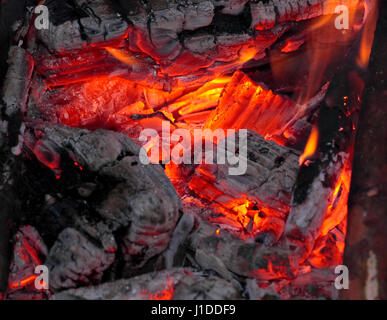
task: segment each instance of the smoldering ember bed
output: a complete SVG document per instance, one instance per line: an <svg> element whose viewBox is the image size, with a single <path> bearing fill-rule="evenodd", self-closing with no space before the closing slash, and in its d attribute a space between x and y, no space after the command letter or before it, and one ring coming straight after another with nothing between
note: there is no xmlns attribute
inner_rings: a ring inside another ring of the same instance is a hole
<svg viewBox="0 0 387 320"><path fill-rule="evenodd" d="M386 299L386 213L384 205L386 172L385 149L385 55L387 47L383 37L386 26L385 8L376 0L63 0L27 1L19 13L7 0L2 2L1 15L14 14L6 28L11 33L10 46L1 47L8 55L1 92L0 137L0 294L3 299L141 299L145 300L214 299Z"/></svg>

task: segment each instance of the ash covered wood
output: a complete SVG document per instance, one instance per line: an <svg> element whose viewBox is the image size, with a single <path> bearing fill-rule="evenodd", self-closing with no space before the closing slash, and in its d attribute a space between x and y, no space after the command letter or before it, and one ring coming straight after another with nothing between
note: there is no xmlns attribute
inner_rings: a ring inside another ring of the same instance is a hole
<svg viewBox="0 0 387 320"><path fill-rule="evenodd" d="M138 157L139 147L123 134L102 130L93 132L50 124L37 122L28 124L28 132L26 136L27 145L41 162L53 170L58 179L58 183L66 183L66 157L85 173L81 186L78 190L80 196L88 203L89 209L83 213L72 213L69 221L63 225L71 227L62 232L51 250L47 262L52 270L54 289L74 287L81 282L87 283L96 277L98 280L102 274L113 262L116 250L119 250L127 264L127 268L132 270L140 268L151 258L165 250L179 215L180 201L172 185L159 165L143 166ZM120 245L116 244L114 233L118 231L120 235ZM75 243L82 243L85 249L75 247ZM94 255L101 259L91 259ZM104 190L102 194L97 190ZM90 257L86 258L92 252Z"/></svg>
<svg viewBox="0 0 387 320"><path fill-rule="evenodd" d="M50 29L37 30L37 38L45 44L49 50L56 51L60 51L64 49L79 49L85 44L95 43L103 41L108 41L125 35L128 25L113 9L106 1L102 0L93 1L85 0L76 0L71 3L68 1L60 1L50 0L46 4L50 13Z"/></svg>
<svg viewBox="0 0 387 320"><path fill-rule="evenodd" d="M222 36L222 32L239 31L251 32L255 27L260 30L273 28L278 23L304 20L335 13L335 6L343 4L349 6L354 4L349 0L331 0L327 1L317 0L302 0L289 2L284 0L265 1L228 0L220 1L209 0L181 1L171 0L165 1L155 0L144 2L139 0L127 1L116 0L113 6L107 2L102 0L95 1L79 0L72 2L47 1L47 5L52 14L52 22L48 31L42 30L37 33L49 49L56 51L62 48L71 49L79 49L86 43L112 39L124 35L128 25L133 26L139 31L138 36L148 42L143 45L159 49L160 57L174 53L182 49L179 39L180 33L184 31L194 31ZM117 15L114 9L118 9L121 15Z"/></svg>
<svg viewBox="0 0 387 320"><path fill-rule="evenodd" d="M248 242L233 236L229 232L221 230L217 232L218 226L202 221L196 231L189 237L189 242L192 248L195 252L195 259L202 268L212 270L216 272L226 279L232 281L236 275L247 277L255 277L261 279L276 279L280 278L291 279L295 277L298 266L298 261L293 259L286 248L283 248L274 246L270 247L260 243Z"/></svg>
<svg viewBox="0 0 387 320"><path fill-rule="evenodd" d="M252 279L246 279L246 292L250 300L331 300L335 295L334 279L337 276L328 269L315 269L300 275L295 279L291 281L285 279L278 281L272 281Z"/></svg>
<svg viewBox="0 0 387 320"><path fill-rule="evenodd" d="M47 2L52 18L49 30L37 30L37 37L53 55L63 50L67 55L60 54L54 58L58 61L51 66L38 66L50 86L57 86L78 81L91 76L100 76L119 75L135 81L139 81L168 90L175 86L197 82L200 74L201 80L213 79L216 75L234 71L251 59L258 60L266 56L265 51L283 35L292 26L292 22L313 18L326 14L334 14L335 7L339 4L353 5L349 0L342 1L336 0L294 1L290 3L286 1L230 1L196 0L191 2L183 1L161 1L157 0L145 2L138 0L127 2L118 0L118 6L113 6L105 1L89 1L83 0L60 3L56 0L52 0ZM65 64L62 71L59 66L75 60L79 62L78 57L71 57L71 53L77 55L79 50L89 47L89 43L93 44L94 55L85 54L82 65L76 64L81 71L76 77ZM121 49L120 57L117 61L103 49L110 46ZM35 55L46 60L51 55L43 48L39 48ZM131 63L122 63L122 56L126 60ZM114 12L117 8L121 15ZM57 77L63 72L63 77Z"/></svg>
<svg viewBox="0 0 387 320"><path fill-rule="evenodd" d="M215 276L207 276L201 272L196 272L188 269L175 268L154 273L146 274L129 279L124 279L114 282L106 283L98 286L85 288L73 289L56 294L52 296L51 300L72 300L76 299L95 300L102 300L106 299L113 300L148 300L152 299L181 300L207 300L240 299L240 292L230 283L225 280Z"/></svg>
<svg viewBox="0 0 387 320"><path fill-rule="evenodd" d="M53 291L85 285L92 283L98 283L101 279L105 270L113 263L115 257L114 252L106 251L89 240L77 230L69 228L60 233L57 240L51 249L44 264L49 268L50 274L50 287Z"/></svg>

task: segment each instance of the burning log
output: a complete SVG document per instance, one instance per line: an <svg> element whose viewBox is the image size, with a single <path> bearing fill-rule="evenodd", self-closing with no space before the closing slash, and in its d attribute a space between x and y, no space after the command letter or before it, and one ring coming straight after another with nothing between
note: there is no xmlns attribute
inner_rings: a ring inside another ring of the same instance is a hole
<svg viewBox="0 0 387 320"><path fill-rule="evenodd" d="M359 96L363 89L363 83L357 75L348 71L349 66L345 64L334 80L328 91L320 110L317 126L319 134L311 136L304 153L300 159L300 169L292 199L292 205L285 228L284 237L285 244L302 263L310 254L318 237L327 235L329 231L342 224L347 212L347 202L351 177L351 167L354 138L353 132L356 127L360 100ZM343 97L342 90L346 91L348 95Z"/></svg>
<svg viewBox="0 0 387 320"><path fill-rule="evenodd" d="M214 130L219 128L224 129L228 129L232 128L238 130L243 128L252 130L283 145L289 145L293 144L298 140L297 138L304 135L310 130L311 126L305 119L311 117L318 107L325 95L327 84L315 97L311 98L305 106L299 105L289 98L274 93L270 90L266 89L264 84L255 84L248 76L238 70L227 84L216 108L207 119L205 127Z"/></svg>
<svg viewBox="0 0 387 320"><path fill-rule="evenodd" d="M146 274L129 279L124 279L114 282L106 283L98 286L85 288L73 289L52 295L52 300L70 300L74 299L99 300L111 299L112 300L213 300L225 300L240 299L240 292L230 283L222 279L215 276L207 276L200 272L191 271L190 269L175 268L154 273Z"/></svg>
<svg viewBox="0 0 387 320"><path fill-rule="evenodd" d="M105 1L76 1L71 4L54 0L47 2L52 20L49 30L37 30L37 37L51 53L39 49L36 53L43 65L38 67L39 73L45 75L47 86L57 86L86 80L94 76L104 76L119 75L131 80L153 87L157 85L160 89L168 90L179 85L212 79L219 75L234 71L253 58L259 60L265 56L265 51L290 28L291 21L299 21L314 18L323 15L333 15L336 5L343 4L353 7L356 1L347 1L332 0L328 1L316 0L311 3L305 0L293 2L291 6L287 1L262 2L244 1L195 1L191 3L171 1L154 1L144 2L137 0L126 3L119 1L122 15L117 15ZM106 50L110 51L110 58L106 58ZM86 52L83 60L77 56ZM58 62L53 62L52 53ZM75 75L77 68L82 72ZM77 67L73 70L69 69L73 65Z"/></svg>
<svg viewBox="0 0 387 320"><path fill-rule="evenodd" d="M309 263L320 268L340 263L343 250L343 237L345 230L346 204L349 190L350 172L350 156L354 115L350 116L356 109L356 98L352 97L349 104L348 98L344 98L344 105L340 104L341 97L337 97L337 89L330 89L328 101L334 106L323 106L319 118L319 126L322 136L314 141L314 149L304 154L299 171L296 156L293 165L294 182L289 185L292 196L287 205L288 211L284 210L284 214L281 219L285 226L272 221L268 223L270 231L275 235L274 239L263 242L270 246L280 239L278 246L268 247L258 244L247 244L221 232L226 219L209 213L210 221L220 224L220 228L200 227L191 241L197 262L203 267L215 270L230 280L233 272L239 275L261 278L294 277L303 263L310 257ZM227 199L227 191L247 189L246 198L250 200L252 178L248 179L241 185L221 180L216 181L226 175L219 175L209 166L202 165L197 170L190 183L190 187L197 195L202 196L207 200L206 205L212 206L216 203L234 203L230 200L241 198L234 194ZM258 189L256 203L270 204L274 197L260 201L259 197L265 194L265 185L262 183L262 189ZM235 256L234 252L244 252L244 246L250 246L250 257ZM277 201L270 208L271 212L281 207ZM249 213L249 202L242 212L245 215ZM272 150L276 144L272 143L268 149ZM281 176L293 176L282 172ZM233 214L226 214L220 210L227 218ZM236 261L243 261L243 263L235 265ZM277 189L272 194L280 194ZM222 239L230 237L223 243ZM269 178L262 181L273 181ZM263 144L271 144L263 140ZM231 179L241 179L238 176ZM258 236L257 241L263 241ZM325 253L321 255L322 247Z"/></svg>
<svg viewBox="0 0 387 320"><path fill-rule="evenodd" d="M335 8L339 5L345 5L351 9L354 5L358 5L356 1L346 0L330 0L326 1L322 0L312 0L314 1L307 0L295 1L273 0L271 1L256 1L258 2L251 1L250 5L252 14L252 24L256 29L261 30L273 27L277 22L292 21L297 21L311 19L323 15L327 15L335 13Z"/></svg>
<svg viewBox="0 0 387 320"><path fill-rule="evenodd" d="M247 172L242 175L228 175L228 165L212 165L202 164L196 169L188 187L199 197L205 200L209 207L214 209L215 213L208 217L211 221L228 225L233 228L246 231L246 236L256 237L261 236L265 243L271 244L277 241L282 235L284 224L289 208L291 195L298 171L298 156L294 151L270 141L266 141L259 135L252 131L248 131L247 140Z"/></svg>

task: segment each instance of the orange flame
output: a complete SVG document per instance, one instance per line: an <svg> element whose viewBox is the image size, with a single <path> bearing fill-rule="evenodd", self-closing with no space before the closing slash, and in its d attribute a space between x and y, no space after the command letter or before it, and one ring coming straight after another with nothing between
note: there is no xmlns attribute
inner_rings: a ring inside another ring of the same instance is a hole
<svg viewBox="0 0 387 320"><path fill-rule="evenodd" d="M366 20L363 29L358 57L357 58L357 62L358 66L364 69L368 67L369 60L374 39L374 35L376 27L378 16L378 8L377 1L366 1L364 5L366 13Z"/></svg>
<svg viewBox="0 0 387 320"><path fill-rule="evenodd" d="M314 155L317 149L319 137L319 134L317 126L314 126L312 130L308 140L306 146L302 155L300 156L299 161L300 167L305 161L306 160Z"/></svg>
<svg viewBox="0 0 387 320"><path fill-rule="evenodd" d="M299 69L307 62L308 67L307 76L307 85L303 86L299 91L295 93L295 99L299 105L303 105L313 97L327 80L326 74L330 67L342 59L359 31L362 25L361 17L364 10L364 0L347 0L344 7L347 8L347 12L341 12L335 10L339 8L340 1L324 1L324 10L325 14L309 21L303 31L286 40L284 44L280 50L273 50L270 54L271 66L274 78L280 81L283 79L294 79L293 75L299 73ZM302 45L304 50L298 50ZM348 21L348 27L346 23L342 21Z"/></svg>
<svg viewBox="0 0 387 320"><path fill-rule="evenodd" d="M127 52L127 51L114 48L110 47L105 47L106 50L118 60L125 64L130 66L134 66L139 65L139 61L134 57Z"/></svg>

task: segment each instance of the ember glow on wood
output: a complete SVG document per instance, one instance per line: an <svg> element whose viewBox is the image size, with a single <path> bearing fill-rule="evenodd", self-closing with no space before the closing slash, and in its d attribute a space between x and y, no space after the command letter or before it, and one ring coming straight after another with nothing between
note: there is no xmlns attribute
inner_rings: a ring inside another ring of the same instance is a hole
<svg viewBox="0 0 387 320"><path fill-rule="evenodd" d="M27 9L25 19L17 24L14 44L9 50L8 69L1 94L0 151L5 160L1 168L0 192L17 199L1 209L0 221L12 221L12 228L0 231L0 291L7 299L139 299L143 300L272 298L291 299L334 299L338 297L335 269L343 262L356 128L379 9L371 0L282 0L264 1L232 0L70 1L48 0L44 4L50 12L48 29L34 27L35 17ZM35 285L40 276L34 269L45 265L48 275L42 290ZM185 150L198 152L202 161L196 163L197 153L187 153L190 161L175 162L171 154L186 155ZM142 152L149 155L156 147L159 151L149 164L142 161ZM236 159L245 163L245 170L239 174L229 174L237 165ZM146 140L147 132L156 133Z"/></svg>

